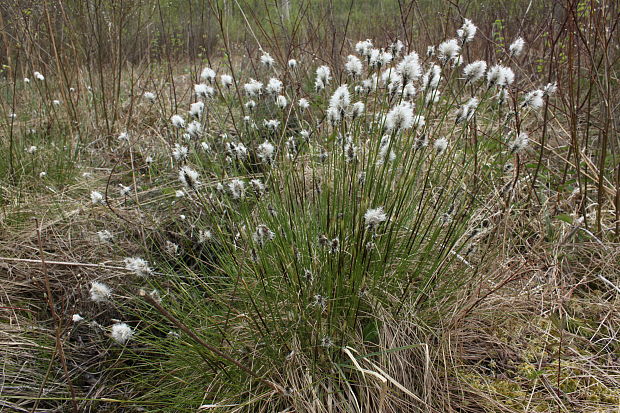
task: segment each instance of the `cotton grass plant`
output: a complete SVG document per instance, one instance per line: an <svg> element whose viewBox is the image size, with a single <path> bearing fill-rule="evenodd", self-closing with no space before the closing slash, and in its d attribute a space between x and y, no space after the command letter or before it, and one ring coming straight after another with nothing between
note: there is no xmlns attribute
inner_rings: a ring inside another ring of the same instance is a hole
<svg viewBox="0 0 620 413"><path fill-rule="evenodd" d="M165 223L153 221L145 247L149 262L137 257L126 258L127 269L139 276L143 299L122 304L139 322L139 329L117 323L112 330L117 343L126 347L127 373L143 387L145 400L165 409L221 408L228 411L300 411L429 410L444 402L430 390L445 386L427 362L439 349L445 325L458 322L462 304L475 293L481 267L494 258L493 230L519 180L521 158L527 151L527 127L537 120L538 99L548 99L550 94L534 93L519 101L514 72L509 67L479 60L463 61L477 29L467 20L456 37L439 44L436 57L423 57L398 42L380 49L367 40L356 44L356 54L343 59L345 74L336 78L328 65L311 66L303 55L282 66L266 51L259 55L256 72L235 79L230 68L203 68L185 109L164 117L169 161L158 165L172 190L157 203L143 206L143 213L158 214L158 208L172 208ZM135 141L125 141L126 150L139 152ZM100 192L93 204L106 204ZM424 378L411 370L427 368ZM410 369L398 368L405 359ZM394 347L393 334L402 345Z"/></svg>

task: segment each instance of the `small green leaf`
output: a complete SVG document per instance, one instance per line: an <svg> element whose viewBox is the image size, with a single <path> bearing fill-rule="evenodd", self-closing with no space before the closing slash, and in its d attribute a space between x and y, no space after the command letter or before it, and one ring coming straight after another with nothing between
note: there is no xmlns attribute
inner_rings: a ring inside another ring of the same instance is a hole
<svg viewBox="0 0 620 413"><path fill-rule="evenodd" d="M565 222L569 224L572 224L573 222L573 218L566 214L561 214L554 217L557 219Z"/></svg>

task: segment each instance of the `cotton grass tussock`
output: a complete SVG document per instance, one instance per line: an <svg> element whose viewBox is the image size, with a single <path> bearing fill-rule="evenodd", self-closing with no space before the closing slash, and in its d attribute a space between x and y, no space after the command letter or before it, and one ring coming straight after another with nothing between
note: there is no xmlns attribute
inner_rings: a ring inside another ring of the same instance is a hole
<svg viewBox="0 0 620 413"><path fill-rule="evenodd" d="M411 371L438 357L425 329L434 330L440 320L450 321L477 282L478 264L498 255L491 241L488 255L473 250L486 248L487 238L466 244L471 217L481 212L499 218L501 208L513 208L494 190L497 182L526 180L528 175L506 177L501 168L508 160L519 165L508 130L537 130L538 115L527 110L514 113L525 93L501 65L489 62L496 74L487 79L487 62L470 59L486 48L468 47L478 29L467 19L454 38L439 46L441 60L421 58L399 40L373 46L371 40L358 43L358 55L314 56L301 48L276 51L283 58L293 49L308 66L290 63L273 71L241 61L235 76L211 74L192 93L193 79L185 75L174 97L165 77L138 83L137 90L149 84L161 93L157 106L137 105L136 124L126 123L123 112L111 129L132 128L132 144L115 145L111 150L123 159L110 178L113 194L133 177L135 199L111 199L109 209L132 221L133 208L146 233L114 226L114 245L95 245L102 253L111 254L129 240L144 236L147 242L133 242L129 251L158 258L157 276L145 280L170 296L160 307L178 319L178 325L154 304L130 319L161 333L140 335L140 351L154 355L162 371L171 371L192 389L174 387L172 378L146 378L176 391L165 398L168 407L191 411L199 405L178 397L207 392L215 405L226 399L249 400L249 410L281 409L308 410L311 403L327 407L330 395L338 394L338 409L356 411L355 403L375 410L378 392L347 369L341 377L334 367L344 343L364 354L381 353L381 357L355 359L369 369L371 360L407 387L421 379L392 368L412 359ZM425 405L405 404L395 392L382 406L389 411L441 410L433 396L425 395ZM235 361L187 341L179 324ZM344 71L315 73L317 61L342 62ZM263 382L262 377L280 387L295 387L295 395L282 401L282 395ZM178 126L167 123L172 99L184 122ZM410 342L428 344L429 354L418 357ZM117 296L113 307L136 306L135 300ZM271 395L262 402L247 397L247 392ZM511 107L497 107L495 93L501 94ZM293 377L296 371L310 371L303 383ZM120 222L104 207L89 212L107 215ZM415 302L415 322L407 323L412 307ZM31 158L36 161L49 150L47 146ZM514 186L515 201L519 191L531 185ZM397 318L395 331L389 331L391 318ZM122 362L136 352L122 351ZM294 362L295 369L273 369ZM18 151L32 143L40 145L37 135ZM333 343L319 349L325 336ZM165 334L173 325L181 334ZM399 327L416 324L408 333ZM157 161L148 166L146 153ZM205 365L199 376L193 366ZM350 395L342 382L355 389ZM314 80L320 93L312 92ZM132 275L122 282L134 282Z"/></svg>

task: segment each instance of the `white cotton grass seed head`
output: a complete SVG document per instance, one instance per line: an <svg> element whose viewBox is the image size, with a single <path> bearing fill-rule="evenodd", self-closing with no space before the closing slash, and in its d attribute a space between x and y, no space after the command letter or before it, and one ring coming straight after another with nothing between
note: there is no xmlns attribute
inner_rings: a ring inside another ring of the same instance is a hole
<svg viewBox="0 0 620 413"><path fill-rule="evenodd" d="M541 108L544 104L544 99L543 101L544 94L543 90L538 89L527 93L524 97L521 106L526 108L537 109Z"/></svg>
<svg viewBox="0 0 620 413"><path fill-rule="evenodd" d="M249 82L245 83L243 87L245 92L247 96L252 97L257 97L261 95L263 86L263 83L254 79L250 78Z"/></svg>
<svg viewBox="0 0 620 413"><path fill-rule="evenodd" d="M288 103L288 102L285 96L281 95L279 95L276 99L276 106L281 109L285 109Z"/></svg>
<svg viewBox="0 0 620 413"><path fill-rule="evenodd" d="M422 78L422 90L435 89L437 88L441 79L441 68L437 65L432 65Z"/></svg>
<svg viewBox="0 0 620 413"><path fill-rule="evenodd" d="M112 326L111 333L112 338L119 344L123 345L127 343L133 336L133 332L132 328L125 323L116 323Z"/></svg>
<svg viewBox="0 0 620 413"><path fill-rule="evenodd" d="M368 209L364 215L364 219L366 227L372 230L376 229L379 225L387 220L387 216L382 207L379 207L374 209Z"/></svg>
<svg viewBox="0 0 620 413"><path fill-rule="evenodd" d="M283 85L282 81L276 78L270 78L265 88L265 91L269 94L273 95L277 95L281 92Z"/></svg>
<svg viewBox="0 0 620 413"><path fill-rule="evenodd" d="M345 64L345 70L348 75L353 77L357 77L361 76L363 69L362 63L359 58L353 55L349 55Z"/></svg>
<svg viewBox="0 0 620 413"><path fill-rule="evenodd" d="M204 103L199 101L199 102L192 103L190 106L189 115L192 117L196 118L200 118L204 110Z"/></svg>
<svg viewBox="0 0 620 413"><path fill-rule="evenodd" d="M477 28L470 19L464 19L464 22L461 28L457 30L457 35L462 42L463 43L471 42L474 38L477 31Z"/></svg>
<svg viewBox="0 0 620 413"><path fill-rule="evenodd" d="M275 233L269 229L266 225L260 224L262 225L258 225L255 231L252 235L253 240L262 248L266 242L275 239Z"/></svg>
<svg viewBox="0 0 620 413"><path fill-rule="evenodd" d="M320 81L324 86L328 84L330 84L329 83L331 79L331 71L329 67L324 65L325 66L321 66L316 69L316 79Z"/></svg>
<svg viewBox="0 0 620 413"><path fill-rule="evenodd" d="M119 184L119 192L122 197L128 196L131 192L132 188L131 186L126 186L120 183Z"/></svg>
<svg viewBox="0 0 620 413"><path fill-rule="evenodd" d="M216 72L212 69L208 67L207 67L202 70L200 77L202 80L207 82L212 83L215 81L216 76Z"/></svg>
<svg viewBox="0 0 620 413"><path fill-rule="evenodd" d="M365 106L363 102L359 101L353 104L351 110L351 117L354 119L359 117L363 115L365 108Z"/></svg>
<svg viewBox="0 0 620 413"><path fill-rule="evenodd" d="M198 238L198 242L201 244L205 243L211 240L212 240L213 236L212 231L207 229L208 230L199 230Z"/></svg>
<svg viewBox="0 0 620 413"><path fill-rule="evenodd" d="M444 153L447 148L448 144L448 140L446 138L442 137L435 141L433 145L438 155Z"/></svg>
<svg viewBox="0 0 620 413"><path fill-rule="evenodd" d="M196 96L202 98L207 99L213 97L215 94L215 90L213 87L206 84L195 84L194 87L194 92Z"/></svg>
<svg viewBox="0 0 620 413"><path fill-rule="evenodd" d="M300 98L298 102L298 105L302 111L306 110L310 105L309 101L305 98Z"/></svg>
<svg viewBox="0 0 620 413"><path fill-rule="evenodd" d="M457 124L462 122L466 122L470 120L474 115L477 107L479 103L479 101L476 97L472 97L457 111L456 120L455 120Z"/></svg>
<svg viewBox="0 0 620 413"><path fill-rule="evenodd" d="M172 153L173 156L176 161L182 161L188 158L189 150L186 146L179 145L181 144L176 143Z"/></svg>
<svg viewBox="0 0 620 413"><path fill-rule="evenodd" d="M521 132L510 145L510 152L513 153L518 153L523 151L527 146L529 141L529 137L527 133L523 132Z"/></svg>
<svg viewBox="0 0 620 413"><path fill-rule="evenodd" d="M403 89L402 98L407 101L410 101L414 99L416 95L417 91L414 85L410 83L409 83L405 85Z"/></svg>
<svg viewBox="0 0 620 413"><path fill-rule="evenodd" d="M181 115L175 114L170 119L171 122L174 127L179 128L184 128L185 126L185 121Z"/></svg>
<svg viewBox="0 0 620 413"><path fill-rule="evenodd" d="M275 64L275 61L273 57L268 53L264 52L262 56L260 57L260 61L265 67L270 68Z"/></svg>
<svg viewBox="0 0 620 413"><path fill-rule="evenodd" d="M78 323L84 320L84 318L79 314L77 313L72 315L72 320L74 323Z"/></svg>
<svg viewBox="0 0 620 413"><path fill-rule="evenodd" d="M463 75L467 83L468 82L473 83L477 81L483 77L486 71L487 67L487 63L481 60L477 60L465 66L463 70Z"/></svg>
<svg viewBox="0 0 620 413"><path fill-rule="evenodd" d="M401 40L397 39L390 45L389 49L391 54L395 56L398 56L403 51L405 46L403 42Z"/></svg>
<svg viewBox="0 0 620 413"><path fill-rule="evenodd" d="M38 149L38 147L34 145L32 145L25 149L26 152L30 154L34 154Z"/></svg>
<svg viewBox="0 0 620 413"><path fill-rule="evenodd" d="M343 117L347 113L350 103L350 94L348 88L349 87L345 84L338 87L333 94L330 99L329 104L329 110L335 111L338 115L339 118Z"/></svg>
<svg viewBox="0 0 620 413"><path fill-rule="evenodd" d="M552 82L554 83L549 83L544 87L543 88L543 95L545 96L549 96L555 93L556 93L558 87L557 86L557 82Z"/></svg>
<svg viewBox="0 0 620 413"><path fill-rule="evenodd" d="M459 55L461 47L459 45L457 39L451 39L441 43L437 48L438 55L439 61L446 62L457 57Z"/></svg>
<svg viewBox="0 0 620 413"><path fill-rule="evenodd" d="M35 79L39 81L44 81L45 79L45 78L40 72L36 71L35 70L34 75Z"/></svg>
<svg viewBox="0 0 620 413"><path fill-rule="evenodd" d="M145 93L144 91L143 97L146 101L151 103L155 102L156 98L156 97L155 93L147 91Z"/></svg>
<svg viewBox="0 0 620 413"><path fill-rule="evenodd" d="M220 77L220 82L222 86L226 88L230 88L233 84L234 81L232 76L227 74L222 74Z"/></svg>
<svg viewBox="0 0 620 413"><path fill-rule="evenodd" d="M90 195L91 201L91 202L93 205L102 204L104 203L104 197L102 193L98 191L91 191Z"/></svg>
<svg viewBox="0 0 620 413"><path fill-rule="evenodd" d="M190 122L186 129L188 135L192 138L196 138L201 135L202 129L202 125L200 122L196 121L191 121L193 122Z"/></svg>
<svg viewBox="0 0 620 413"><path fill-rule="evenodd" d="M366 40L357 42L355 48L357 53L365 57L369 57L373 45L372 40L368 39Z"/></svg>
<svg viewBox="0 0 620 413"><path fill-rule="evenodd" d="M100 241L105 243L109 242L113 240L113 234L108 230L101 230L96 233Z"/></svg>
<svg viewBox="0 0 620 413"><path fill-rule="evenodd" d="M509 52L510 56L517 57L521 54L524 48L525 42L523 38L522 37L518 37L509 47Z"/></svg>
<svg viewBox="0 0 620 413"><path fill-rule="evenodd" d="M263 125L268 129L272 131L275 131L280 125L280 121L276 119L273 119L269 120L265 119L263 122Z"/></svg>
<svg viewBox="0 0 620 413"><path fill-rule="evenodd" d="M511 68L499 65L495 65L487 71L487 81L489 86L506 87L510 85L514 82L515 75Z"/></svg>
<svg viewBox="0 0 620 413"><path fill-rule="evenodd" d="M152 274L152 270L149 266L147 261L139 257L128 257L124 259L125 267L127 270L132 272L138 276L142 277L146 277Z"/></svg>
<svg viewBox="0 0 620 413"><path fill-rule="evenodd" d="M260 161L264 163L270 163L274 160L275 149L274 145L267 141L265 141L257 147L256 154Z"/></svg>
<svg viewBox="0 0 620 413"><path fill-rule="evenodd" d="M294 69L298 66L298 61L295 59L290 59L287 64L289 68Z"/></svg>
<svg viewBox="0 0 620 413"><path fill-rule="evenodd" d="M183 166L179 172L179 181L186 187L190 189L196 189L200 185L199 176L198 172L188 166Z"/></svg>
<svg viewBox="0 0 620 413"><path fill-rule="evenodd" d="M421 76L422 70L419 61L419 57L416 52L412 52L407 55L403 57L402 61L398 64L396 69L398 74L402 77L402 83L407 84L415 81Z"/></svg>
<svg viewBox="0 0 620 413"><path fill-rule="evenodd" d="M236 178L229 182L228 187L233 199L243 199L245 195L245 182L237 178Z"/></svg>
<svg viewBox="0 0 620 413"><path fill-rule="evenodd" d="M411 128L413 125L413 108L411 104L407 102L404 102L399 105L395 106L387 115L385 119L385 129L390 132L397 131L402 131Z"/></svg>
<svg viewBox="0 0 620 413"><path fill-rule="evenodd" d="M95 302L100 302L107 301L111 296L112 291L110 287L103 283L95 281L91 282L91 287L89 291L90 295L90 299Z"/></svg>

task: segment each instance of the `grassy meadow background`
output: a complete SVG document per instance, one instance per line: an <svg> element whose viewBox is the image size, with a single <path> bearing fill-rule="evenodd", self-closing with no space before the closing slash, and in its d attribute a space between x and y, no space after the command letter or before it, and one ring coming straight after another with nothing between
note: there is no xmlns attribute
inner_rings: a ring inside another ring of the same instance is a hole
<svg viewBox="0 0 620 413"><path fill-rule="evenodd" d="M0 0L0 411L33 412L97 411L352 412L620 412L620 28L620 5L609 0L329 0L124 0L46 1ZM463 68L479 59L486 62L481 80L470 80ZM511 68L515 81L490 78L494 65ZM473 40L457 33L467 18L478 27ZM442 57L443 41L459 38L457 54ZM526 44L517 54L510 47L521 36ZM261 93L251 91L252 78L261 82ZM366 51L358 42L372 40Z"/></svg>

